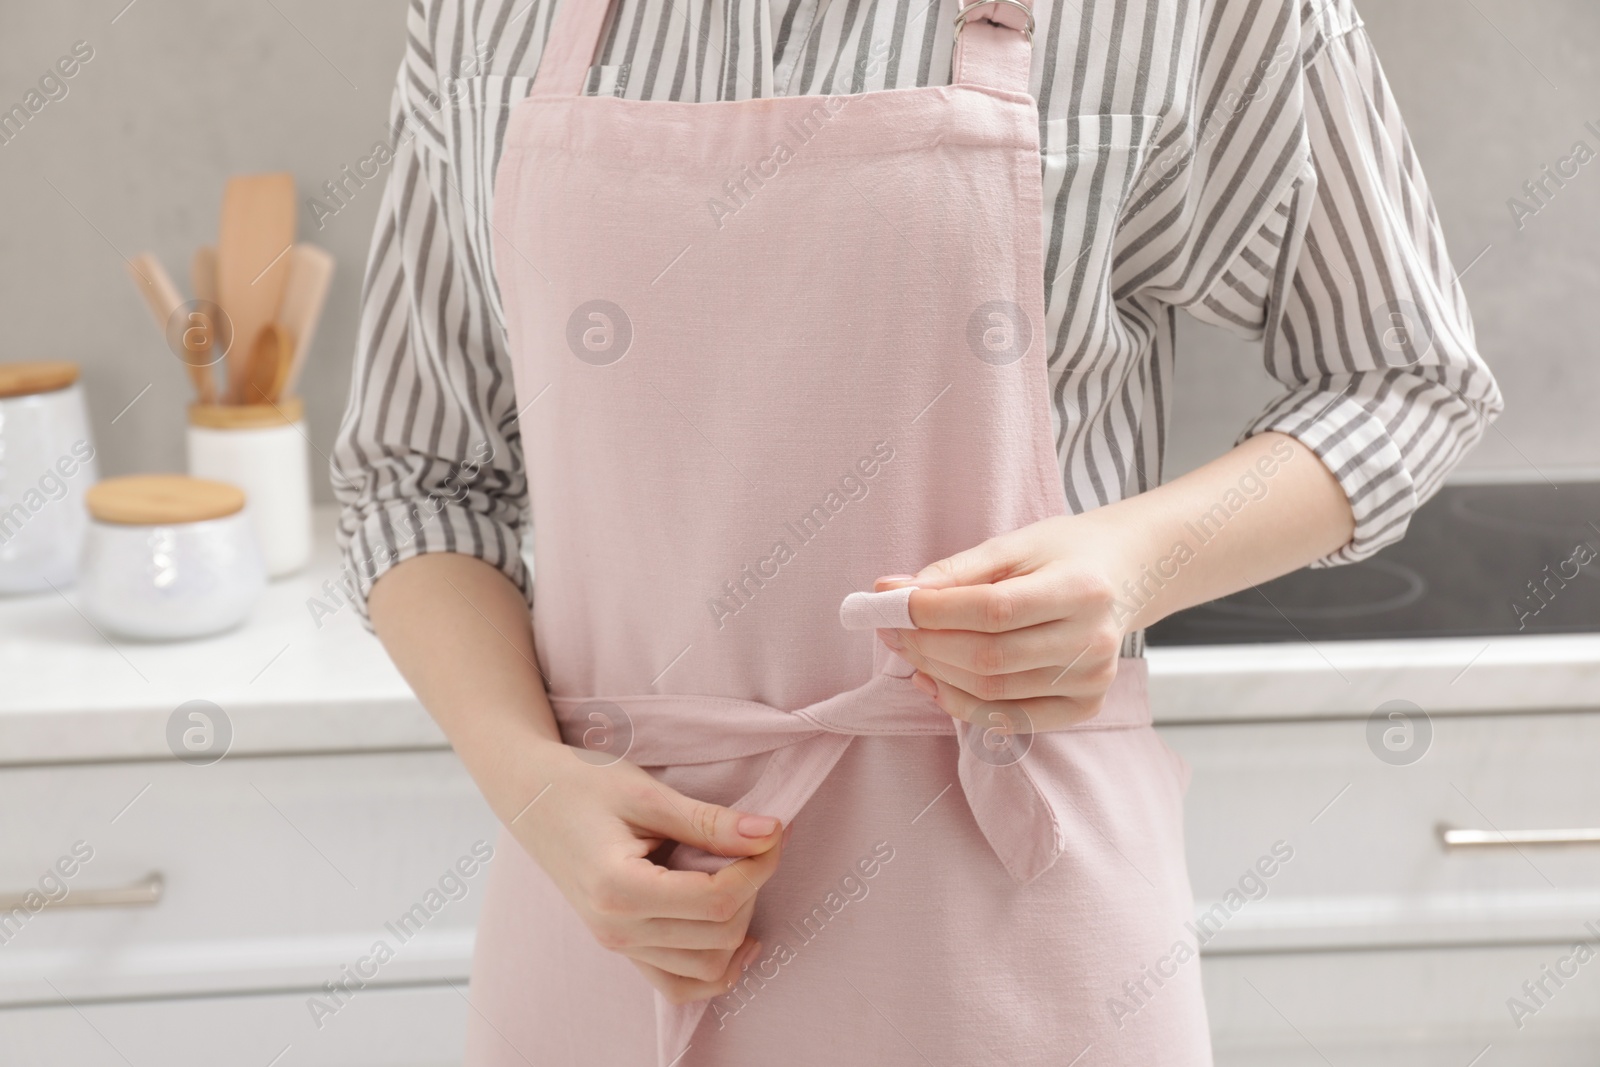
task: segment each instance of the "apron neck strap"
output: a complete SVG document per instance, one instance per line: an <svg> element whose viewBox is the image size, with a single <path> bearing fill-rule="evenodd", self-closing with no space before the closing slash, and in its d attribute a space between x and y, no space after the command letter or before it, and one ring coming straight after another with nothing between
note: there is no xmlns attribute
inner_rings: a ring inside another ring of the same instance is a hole
<svg viewBox="0 0 1600 1067"><path fill-rule="evenodd" d="M964 4L957 16L952 65L952 84L969 84L1026 94L1029 88L1032 31L1034 27L1033 0L978 0ZM556 10L530 95L579 95L593 61L610 4L608 0L556 0Z"/></svg>
<svg viewBox="0 0 1600 1067"><path fill-rule="evenodd" d="M957 16L952 61L951 84L969 84L1024 94L1029 92L1033 32L1035 24L1032 0L976 0L964 3Z"/></svg>

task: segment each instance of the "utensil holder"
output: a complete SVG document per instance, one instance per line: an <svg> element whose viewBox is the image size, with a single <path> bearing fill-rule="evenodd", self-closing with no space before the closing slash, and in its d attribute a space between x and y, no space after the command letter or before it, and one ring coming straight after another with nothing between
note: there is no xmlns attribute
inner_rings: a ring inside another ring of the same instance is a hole
<svg viewBox="0 0 1600 1067"><path fill-rule="evenodd" d="M288 397L276 404L246 405L190 405L187 435L188 471L195 477L230 483L244 490L249 504L248 509L269 577L280 577L299 571L309 560L312 542L311 505L308 446L300 397Z"/></svg>

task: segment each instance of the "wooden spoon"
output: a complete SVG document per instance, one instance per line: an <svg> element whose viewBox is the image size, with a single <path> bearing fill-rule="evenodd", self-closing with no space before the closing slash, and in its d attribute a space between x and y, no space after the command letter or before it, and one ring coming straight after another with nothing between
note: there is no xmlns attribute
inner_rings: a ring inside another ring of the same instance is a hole
<svg viewBox="0 0 1600 1067"><path fill-rule="evenodd" d="M292 174L284 173L236 176L228 180L224 192L217 250L216 282L217 300L232 320L232 346L226 358L231 379L235 376L243 377L253 356L257 333L278 314L288 273L288 256L295 238L295 194Z"/></svg>
<svg viewBox="0 0 1600 1067"><path fill-rule="evenodd" d="M230 399L233 404L276 404L281 397L294 351L293 338L285 328L276 323L268 323L258 332L247 362Z"/></svg>
<svg viewBox="0 0 1600 1067"><path fill-rule="evenodd" d="M142 295L164 339L168 338L168 327L171 316L183 303L182 297L161 263L151 254L146 253L135 256L127 262L128 272ZM210 355L200 341L210 336L210 331L183 329L178 339L187 352L183 359L199 399L203 403L213 403L216 398L213 378L209 364Z"/></svg>
<svg viewBox="0 0 1600 1067"><path fill-rule="evenodd" d="M289 256L289 276L277 320L295 339L294 351L283 389L283 395L292 395L317 327L334 268L334 258L322 248L300 243L294 247Z"/></svg>

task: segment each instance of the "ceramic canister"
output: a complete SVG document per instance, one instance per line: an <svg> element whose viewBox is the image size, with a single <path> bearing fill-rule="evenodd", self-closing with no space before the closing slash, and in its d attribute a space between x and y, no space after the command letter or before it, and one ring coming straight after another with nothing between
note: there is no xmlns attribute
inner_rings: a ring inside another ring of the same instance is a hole
<svg viewBox="0 0 1600 1067"><path fill-rule="evenodd" d="M94 449L77 365L67 361L0 364L0 594L31 592L73 584L88 520L83 501L85 490L97 480Z"/></svg>
<svg viewBox="0 0 1600 1067"><path fill-rule="evenodd" d="M90 489L85 499L91 518L80 570L80 605L85 615L99 627L126 637L159 640L196 637L227 630L246 619L266 586L264 568L243 491L234 485L176 475L147 475L105 480Z"/></svg>
<svg viewBox="0 0 1600 1067"><path fill-rule="evenodd" d="M190 405L187 438L188 470L192 476L235 484L244 490L269 577L279 577L300 570L310 558L312 540L311 491L307 437L303 420L303 404L299 397L288 397L274 404L246 405Z"/></svg>

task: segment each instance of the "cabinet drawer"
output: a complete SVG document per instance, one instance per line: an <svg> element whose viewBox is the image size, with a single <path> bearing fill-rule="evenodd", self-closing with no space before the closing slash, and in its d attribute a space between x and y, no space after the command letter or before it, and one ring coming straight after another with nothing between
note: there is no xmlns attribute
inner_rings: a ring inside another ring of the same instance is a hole
<svg viewBox="0 0 1600 1067"><path fill-rule="evenodd" d="M1202 973L1217 1067L1328 1067L1328 1063L1371 1067L1488 1067L1492 1064L1527 1064L1542 1067L1593 1067L1600 1042L1600 975L1587 973L1600 967L1600 956L1581 964L1569 960L1572 943L1562 945L1222 956L1203 960ZM1560 986L1548 978L1536 1004L1523 989L1524 982L1539 982L1546 967L1577 972ZM1507 1002L1514 996L1525 1006L1513 1013Z"/></svg>
<svg viewBox="0 0 1600 1067"><path fill-rule="evenodd" d="M1600 828L1600 777L1593 773L1594 754L1600 751L1600 713L1435 717L1425 756L1405 766L1375 756L1365 720L1164 727L1161 734L1190 762L1194 773L1186 804L1189 866L1199 914L1212 916L1203 929L1206 952L1418 944L1505 943L1600 938L1600 843L1445 848L1441 827L1503 832ZM1282 863L1271 852L1277 841L1293 855Z"/></svg>
<svg viewBox="0 0 1600 1067"><path fill-rule="evenodd" d="M10 1067L126 1067L130 1064L170 1067L217 1067L222 1064L286 1067L443 1067L461 1062L468 1008L464 982L455 987L441 986L395 989L368 988L357 993L339 1013L316 1027L305 1005L306 994L251 995L135 1002L89 1003L0 1010L0 1062Z"/></svg>
<svg viewBox="0 0 1600 1067"><path fill-rule="evenodd" d="M58 1004L58 993L76 999L321 986L350 968L371 982L464 979L495 830L494 819L451 752L280 758L228 758L207 767L166 761L0 770L0 893L62 896L64 906L32 910L25 904L0 914L0 1004ZM137 886L154 872L163 880L160 900L149 906L85 906L100 890Z"/></svg>

